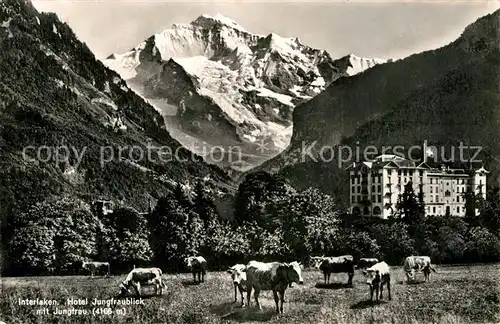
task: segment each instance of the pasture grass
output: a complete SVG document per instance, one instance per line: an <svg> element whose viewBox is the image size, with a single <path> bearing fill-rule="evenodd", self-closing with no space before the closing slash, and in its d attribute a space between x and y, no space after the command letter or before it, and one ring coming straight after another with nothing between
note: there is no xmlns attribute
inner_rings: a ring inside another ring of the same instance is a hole
<svg viewBox="0 0 500 324"><path fill-rule="evenodd" d="M64 316L52 314L54 307L49 305L49 315L36 314L36 310L43 307L19 305L18 299L55 299L59 301L59 308L69 308L65 304L67 298L109 299L117 296L119 283L125 275L108 278L90 278L83 276L49 277L2 278L2 298L0 302L0 319L8 324L21 323L183 323L255 323L259 322L274 323L350 323L439 323L450 324L473 323L500 323L500 265L452 266L437 267L438 273L433 273L429 282L423 282L423 275L419 274L416 283L408 285L404 281L405 277L400 267L392 267L392 300L388 302L385 288L384 299L378 303L369 302L369 290L360 271L355 272L353 289L346 286L347 274L332 274L330 285L324 285L322 275L317 271L303 271L304 285L295 285L286 292L285 314L275 314L272 292L261 292L260 299L263 309L258 311L253 300L251 308L241 308L239 292L237 305L233 303L234 291L228 274L224 272L208 272L204 283L193 284L191 274L164 275L166 284L163 295L144 297L144 305L112 306L113 314L83 315ZM153 293L153 287L143 287L144 294ZM91 310L94 306L75 306L75 308ZM125 308L125 314L117 314L115 310Z"/></svg>

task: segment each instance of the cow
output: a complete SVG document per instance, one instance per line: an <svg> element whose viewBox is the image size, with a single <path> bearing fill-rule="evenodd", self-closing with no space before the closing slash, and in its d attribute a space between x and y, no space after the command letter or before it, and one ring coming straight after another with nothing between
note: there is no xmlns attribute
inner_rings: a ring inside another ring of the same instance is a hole
<svg viewBox="0 0 500 324"><path fill-rule="evenodd" d="M246 265L242 264L236 264L228 269L227 272L231 274L232 282L233 280L234 290L234 303L238 302L237 301L237 289L239 290L241 297L241 303L243 307L244 305L244 298L243 294L246 290L246 286L247 278L245 270L246 270Z"/></svg>
<svg viewBox="0 0 500 324"><path fill-rule="evenodd" d="M354 269L355 265L353 256L349 255L342 255L344 256L332 257L312 257L311 259L315 261L314 267L321 270L324 275L324 282L325 284L329 283L331 273L342 273L346 272L348 275L348 285L352 287L352 282L354 274Z"/></svg>
<svg viewBox="0 0 500 324"><path fill-rule="evenodd" d="M390 271L389 267L386 263L382 261L370 267L363 271L366 278L366 282L370 287L370 299L373 303L373 296L374 290L376 295L376 301L378 302L379 298L383 300L383 288L384 284L387 284L388 299L391 300L390 281ZM379 294L379 288L380 290L380 297Z"/></svg>
<svg viewBox="0 0 500 324"><path fill-rule="evenodd" d="M131 286L135 289L137 296L141 297L141 284L148 285L155 285L155 294L162 295L163 289L165 286L162 280L162 270L159 268L153 267L155 268L135 268L129 272L124 281L121 282L119 286L121 290L121 295L126 294Z"/></svg>
<svg viewBox="0 0 500 324"><path fill-rule="evenodd" d="M204 278L206 273L207 265L207 261L201 256L191 256L193 257L189 257L185 258L185 262L192 273L193 275L193 281L196 282L196 274L198 277L198 281L200 282L204 282Z"/></svg>
<svg viewBox="0 0 500 324"><path fill-rule="evenodd" d="M431 263L430 257L426 256L409 256L404 260L403 267L404 271L407 277L407 284L411 281L415 280L415 271L422 271L424 275L424 280L426 281L430 279L430 272L432 271L437 272Z"/></svg>
<svg viewBox="0 0 500 324"><path fill-rule="evenodd" d="M252 288L254 291L254 298L259 309L262 309L261 305L258 298L261 290L272 290L276 306L276 313L283 313L283 306L285 295L285 291L291 282L296 282L299 284L303 284L303 279L301 273L301 264L295 261L290 263L271 262L266 263L255 261L250 261L246 267L247 280L246 284L247 292L247 303L250 308Z"/></svg>
<svg viewBox="0 0 500 324"><path fill-rule="evenodd" d="M109 277L110 273L110 266L109 262L83 262L82 264L82 268L89 271L91 276L92 277L93 277L95 272L100 272L98 271L106 270L106 277Z"/></svg>
<svg viewBox="0 0 500 324"><path fill-rule="evenodd" d="M370 267L378 263L380 261L376 258L360 258L356 266L357 269L365 269Z"/></svg>

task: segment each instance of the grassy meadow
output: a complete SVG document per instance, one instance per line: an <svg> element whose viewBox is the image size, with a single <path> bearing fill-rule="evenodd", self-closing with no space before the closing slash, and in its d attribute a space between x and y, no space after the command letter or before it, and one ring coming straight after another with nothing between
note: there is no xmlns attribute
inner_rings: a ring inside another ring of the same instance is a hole
<svg viewBox="0 0 500 324"><path fill-rule="evenodd" d="M2 298L0 302L0 320L9 324L20 323L160 323L255 323L259 322L274 323L434 323L458 324L463 323L500 323L500 264L464 266L437 266L438 274L433 273L429 282L424 283L422 274L417 275L417 284L406 285L401 267L392 267L392 300L388 301L384 289L384 300L374 304L368 302L369 290L360 272L356 271L353 288L344 287L347 280L347 274L332 275L331 279L334 283L326 286L322 284L322 275L319 271L303 270L304 285L295 285L286 292L285 314L275 314L272 292L261 292L260 300L264 310L258 310L253 299L251 308L241 308L240 304L233 304L234 292L229 275L224 272L208 272L205 283L193 284L191 274L165 275L166 285L163 296L144 296L144 305L112 306L109 314L82 315L53 315L54 306L48 306L49 314L41 314L41 306L19 305L19 299L56 299L59 303L58 309L68 308L65 298L109 299L118 295L118 284L125 276L90 278L86 276L2 278ZM73 306L91 312L93 308L105 308L106 306L90 306ZM144 294L153 293L153 287L143 287Z"/></svg>

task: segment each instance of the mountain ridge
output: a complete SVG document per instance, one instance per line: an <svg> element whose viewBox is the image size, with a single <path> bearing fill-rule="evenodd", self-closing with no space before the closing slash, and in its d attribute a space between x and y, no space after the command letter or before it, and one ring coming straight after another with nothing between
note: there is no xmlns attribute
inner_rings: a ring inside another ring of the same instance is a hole
<svg viewBox="0 0 500 324"><path fill-rule="evenodd" d="M2 215L15 214L50 196L76 196L90 202L95 199L106 199L142 210L147 210L151 199L157 199L177 184L209 178L215 192L219 190L232 190L232 181L224 172L215 166L206 164L200 157L183 148L166 130L162 116L129 88L117 73L105 67L76 36L68 25L58 20L55 14L38 12L29 1L3 0L0 4L0 65L2 72L0 79L0 142L2 161L5 166L0 173L2 205ZM81 153L81 160L74 154L65 155L63 161L36 158L36 148L46 147L50 152L66 148L71 152ZM170 148L176 156L171 155L161 157L156 148ZM24 150L31 147L29 154L23 157ZM148 157L149 147L154 148Z"/></svg>
<svg viewBox="0 0 500 324"><path fill-rule="evenodd" d="M252 34L228 18L218 15L214 17L203 15L188 24L177 24L150 37L130 51L123 54L112 54L104 63L122 75L133 89L147 98L165 115L169 127L178 129L196 137L201 142L219 143L227 136L233 139L229 145L238 146L248 155L261 155L260 161L245 161L248 167L267 159L283 150L288 145L292 131L290 127L292 113L295 106L317 95L329 84L341 77L348 77L386 61L381 59L363 59L351 56L334 61L325 50L315 49L303 44L297 37L284 38L274 33L263 35ZM178 75L165 73L173 58L197 84L180 100L175 100L179 93L166 93L164 83L176 83ZM197 103L192 109L190 101L199 102L205 100L196 97L210 97L222 113L206 113ZM191 114L179 117L173 107L185 106L184 110L194 110ZM236 129L229 135L226 128L216 132L217 124L226 125L228 121ZM199 124L211 124L209 133L205 131ZM259 153L260 142L264 144L268 151ZM189 143L184 142L185 147L190 147Z"/></svg>
<svg viewBox="0 0 500 324"><path fill-rule="evenodd" d="M318 187L327 192L343 198L344 205L348 205L349 182L344 169L350 161L339 164L339 148L359 149L361 153L367 147L377 148L379 153L384 146L394 148L398 144L407 149L413 145L423 145L424 141L445 151L440 163L450 158L451 150L456 149L461 145L482 146L482 152L478 157L483 163L471 163L474 168L483 165L491 170L488 180L489 186L498 186L500 177L500 132L500 117L498 107L500 100L498 91L500 63L498 59L500 45L500 9L465 27L460 37L442 48L412 55L407 58L377 66L351 78L343 78L307 103L294 110L294 133L289 147L283 153L249 172L261 170L280 173L290 180L299 188ZM329 162L318 160L322 147L332 148L336 157ZM315 142L309 154L302 155L304 146L308 147ZM465 164L455 156L452 163Z"/></svg>
<svg viewBox="0 0 500 324"><path fill-rule="evenodd" d="M378 118L389 112L414 91L422 88L426 85L437 81L444 74L458 68L463 64L481 58L476 54L481 54L484 50L474 51L475 45L469 43L472 38L467 36L468 31L479 28L486 28L489 38L496 38L494 27L488 29L486 21L493 13L477 20L467 27L459 38L449 44L438 49L426 51L412 55L407 58L379 65L360 74L347 78L340 79L319 95L295 109L293 118L294 124L292 137L290 146L280 155L273 159L267 161L259 167L264 170L276 171L285 165L297 161L301 143L310 144L316 141L316 147L339 145L343 139L352 136L357 128L370 120ZM493 14L498 15L498 11Z"/></svg>

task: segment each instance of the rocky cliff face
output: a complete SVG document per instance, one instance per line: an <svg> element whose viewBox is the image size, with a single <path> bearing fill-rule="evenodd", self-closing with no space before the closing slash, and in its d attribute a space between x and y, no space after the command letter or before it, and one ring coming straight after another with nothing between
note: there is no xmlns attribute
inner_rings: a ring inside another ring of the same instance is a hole
<svg viewBox="0 0 500 324"><path fill-rule="evenodd" d="M209 146L238 147L242 152L243 160L236 163L227 161L231 166L243 168L254 165L282 151L289 143L292 132L292 116L295 106L308 100L320 93L331 83L341 77L353 75L385 61L363 59L352 56L334 62L327 52L304 45L298 38L285 38L273 33L266 36L252 34L231 20L220 15L213 17L203 15L189 24L175 24L171 28L152 36L127 53L111 55L104 63L122 75L133 89L152 102L166 116L166 121L173 134L187 147L194 149L198 145Z"/></svg>

